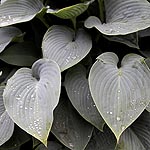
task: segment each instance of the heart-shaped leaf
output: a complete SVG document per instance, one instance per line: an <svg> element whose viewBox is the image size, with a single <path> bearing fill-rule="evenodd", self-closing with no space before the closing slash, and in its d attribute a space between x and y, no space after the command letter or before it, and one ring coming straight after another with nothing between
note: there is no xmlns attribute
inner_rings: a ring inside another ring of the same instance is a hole
<svg viewBox="0 0 150 150"><path fill-rule="evenodd" d="M56 108L54 112L54 120L52 128L52 132L57 138L61 142L67 147L71 149L72 150L84 150L84 149L88 143L92 135L93 127L88 123L78 114L70 103L68 99L60 99L60 102Z"/></svg>
<svg viewBox="0 0 150 150"><path fill-rule="evenodd" d="M86 78L86 69L81 65L77 65L69 70L66 75L65 80L65 86L66 90L71 102L73 105L83 118L84 118L89 122L98 128L98 129L102 131L103 130L103 126L105 122L104 121L100 115L95 105L91 96L91 94L89 88L88 81Z"/></svg>
<svg viewBox="0 0 150 150"><path fill-rule="evenodd" d="M4 2L0 5L0 27L6 26L18 23L29 21L35 17L37 13L38 13L42 10L43 6L42 2L39 0L8 0Z"/></svg>
<svg viewBox="0 0 150 150"><path fill-rule="evenodd" d="M60 92L61 82L61 76L59 67L55 62L46 60L44 59L40 59L33 64L32 69L26 68L22 68L17 71L8 81L3 95L4 99L4 103L7 111L10 116L15 123L21 128L34 137L40 140L43 144L47 145L47 140L49 133L53 120L53 111L57 104L58 104Z"/></svg>
<svg viewBox="0 0 150 150"><path fill-rule="evenodd" d="M4 28L0 28L0 40L1 38L0 45L0 52L2 52L9 43L16 37L21 35L22 34L21 30L17 29L19 28L13 27L2 27Z"/></svg>
<svg viewBox="0 0 150 150"><path fill-rule="evenodd" d="M27 42L18 43L14 45L13 45L6 49L1 53L0 54L0 59L9 64L20 66L30 66L37 60L39 56L38 55L38 51L36 47L33 42L29 42L25 41Z"/></svg>
<svg viewBox="0 0 150 150"><path fill-rule="evenodd" d="M44 36L42 44L43 57L46 58L53 60L60 66L61 71L63 71L76 64L80 61L88 54L92 47L92 42L90 37L83 29L79 29L76 34L72 29L71 29L67 27L58 25L53 25L55 26L50 27Z"/></svg>
<svg viewBox="0 0 150 150"><path fill-rule="evenodd" d="M2 86L0 86L0 146L10 139L11 135L12 136L14 129L14 123L9 116L6 111L4 106L3 99L3 95L4 87Z"/></svg>
<svg viewBox="0 0 150 150"><path fill-rule="evenodd" d="M150 27L150 3L146 0L106 0L104 1L105 5L106 19L106 23L102 23L99 18L98 18L94 16L90 16L85 22L85 27L90 28L94 27L98 29L101 33L108 35L124 35L142 30L147 28Z"/></svg>
<svg viewBox="0 0 150 150"><path fill-rule="evenodd" d="M70 19L75 18L81 14L88 9L88 6L94 1L96 0L92 0L90 1L86 1L88 2L81 3L67 7L57 10L49 9L48 8L47 13L50 13L60 18L65 19Z"/></svg>
<svg viewBox="0 0 150 150"><path fill-rule="evenodd" d="M100 113L105 121L111 129L115 135L118 141L123 131L136 120L150 102L150 72L145 63L143 57L136 54L129 54L124 57L121 63L121 68L117 68L118 59L117 55L111 52L106 52L99 56L98 56L97 60L92 67L90 71L89 77L89 81L91 93L94 101Z"/></svg>

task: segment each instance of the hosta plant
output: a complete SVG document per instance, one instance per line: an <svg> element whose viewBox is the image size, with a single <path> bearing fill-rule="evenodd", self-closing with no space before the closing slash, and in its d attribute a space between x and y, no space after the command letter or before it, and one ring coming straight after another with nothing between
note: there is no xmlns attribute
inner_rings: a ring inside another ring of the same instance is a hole
<svg viewBox="0 0 150 150"><path fill-rule="evenodd" d="M150 48L149 44L150 32L150 0L65 0L61 1L57 0L1 0L0 3L0 150L23 150L27 148L35 150L118 150L150 150Z"/></svg>

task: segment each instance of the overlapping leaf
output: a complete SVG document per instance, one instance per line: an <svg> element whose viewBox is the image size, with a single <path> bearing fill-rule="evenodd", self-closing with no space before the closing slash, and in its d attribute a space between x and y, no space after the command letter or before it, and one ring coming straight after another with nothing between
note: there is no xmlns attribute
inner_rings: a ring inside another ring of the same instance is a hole
<svg viewBox="0 0 150 150"><path fill-rule="evenodd" d="M55 62L46 60L44 59L40 59L33 64L32 69L26 68L22 68L17 71L8 81L3 95L4 99L4 103L7 111L10 116L15 123L29 134L38 139L46 145L48 136L50 131L53 120L53 111L56 106L58 102L60 93L61 79L60 70L58 66Z"/></svg>
<svg viewBox="0 0 150 150"><path fill-rule="evenodd" d="M106 52L99 56L97 60L90 70L89 79L90 88L93 99L101 115L113 132L118 140L123 131L130 125L135 121L148 105L150 100L150 73L147 67L144 62L144 58L136 54L129 54L124 57L121 63L121 68L117 68L118 59L117 55L111 52Z"/></svg>
<svg viewBox="0 0 150 150"><path fill-rule="evenodd" d="M4 144L5 142L9 140L13 133L14 129L14 123L9 116L6 111L4 106L3 99L3 95L2 97L3 93L4 87L1 86L0 89L0 145Z"/></svg>
<svg viewBox="0 0 150 150"><path fill-rule="evenodd" d="M18 43L14 45L13 45L6 49L1 53L0 54L0 59L9 64L20 66L30 66L37 60L39 56L38 55L38 51L36 47L33 42L29 42L25 41L27 42Z"/></svg>
<svg viewBox="0 0 150 150"><path fill-rule="evenodd" d="M93 134L90 141L89 142L86 148L84 149L87 150L113 150L115 149L116 141L115 137L111 131L108 127L109 126L104 126L104 131L102 132L96 129L96 128L94 129Z"/></svg>
<svg viewBox="0 0 150 150"><path fill-rule="evenodd" d="M43 5L41 1L39 0L8 0L4 2L0 5L0 27L6 26L18 23L29 21L35 17L37 13L39 13L43 7Z"/></svg>
<svg viewBox="0 0 150 150"><path fill-rule="evenodd" d="M92 47L92 42L90 37L83 29L79 29L76 33L71 29L67 27L58 25L53 25L55 26L50 27L44 36L42 44L43 57L46 58L53 60L58 63L62 71L63 71L76 64L80 61L88 54Z"/></svg>
<svg viewBox="0 0 150 150"><path fill-rule="evenodd" d="M78 65L68 71L65 78L65 86L66 90L71 102L76 109L80 114L80 115L95 126L102 131L103 129L104 121L100 115L95 105L91 96L91 94L89 88L88 81L86 78L86 70L82 65Z"/></svg>
<svg viewBox="0 0 150 150"><path fill-rule="evenodd" d="M138 38L138 34L137 33L134 33L126 35L110 36L106 36L104 37L111 41L122 43L128 46L133 48L140 49L139 46L138 41L139 43Z"/></svg>
<svg viewBox="0 0 150 150"><path fill-rule="evenodd" d="M91 137L93 129L93 126L92 126L85 121L75 110L70 103L68 99L60 99L60 102L56 108L54 114L54 120L52 128L52 132L57 138L61 142L67 147L71 149L72 150L84 150L84 149L88 143Z"/></svg>
<svg viewBox="0 0 150 150"><path fill-rule="evenodd" d="M81 3L67 7L57 10L49 9L48 8L47 13L50 13L54 15L63 19L70 19L75 18L81 14L88 9L89 4L90 4L95 0L92 0L87 2Z"/></svg>
<svg viewBox="0 0 150 150"><path fill-rule="evenodd" d="M0 52L2 52L5 48L13 39L14 38L22 34L22 33L18 28L14 27L2 27L4 28L0 28Z"/></svg>
<svg viewBox="0 0 150 150"><path fill-rule="evenodd" d="M106 0L104 1L105 5L106 19L106 23L102 23L99 18L98 18L94 16L90 16L85 22L85 26L88 28L96 27L101 33L108 35L124 35L142 30L147 28L150 27L150 3L146 0Z"/></svg>

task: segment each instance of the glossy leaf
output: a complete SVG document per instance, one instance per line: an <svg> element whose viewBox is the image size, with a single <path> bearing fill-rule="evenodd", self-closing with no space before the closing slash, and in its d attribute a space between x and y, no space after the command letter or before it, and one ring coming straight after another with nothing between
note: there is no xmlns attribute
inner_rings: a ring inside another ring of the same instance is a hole
<svg viewBox="0 0 150 150"><path fill-rule="evenodd" d="M6 111L4 105L3 101L3 97L2 94L3 96L4 87L2 86L0 86L0 145L4 144L5 142L9 140L13 133L14 129L14 123L9 116Z"/></svg>
<svg viewBox="0 0 150 150"><path fill-rule="evenodd" d="M88 81L86 78L86 69L81 65L77 65L69 70L66 75L65 80L65 86L66 90L71 102L73 105L83 118L84 118L89 122L95 126L100 130L102 131L103 129L104 121L100 115L95 105L91 96L91 94L89 88Z"/></svg>
<svg viewBox="0 0 150 150"><path fill-rule="evenodd" d="M2 27L18 23L29 21L35 17L37 13L39 13L43 7L43 5L40 0L12 0L8 0L4 2L0 5L0 27Z"/></svg>
<svg viewBox="0 0 150 150"><path fill-rule="evenodd" d="M94 27L97 29L102 33L108 35L124 35L142 30L147 28L150 27L150 3L146 0L106 0L104 1L105 5L106 19L106 23L102 23L99 18L94 16L90 16L85 22L85 27L90 28Z"/></svg>
<svg viewBox="0 0 150 150"><path fill-rule="evenodd" d="M60 99L60 102L56 108L54 112L54 120L52 128L52 132L60 142L62 142L64 145L72 150L84 150L91 137L93 129L93 127L84 120L75 110L72 106L67 99Z"/></svg>
<svg viewBox="0 0 150 150"><path fill-rule="evenodd" d="M4 103L7 111L10 116L15 123L21 128L34 137L40 140L43 144L47 145L47 140L51 127L53 120L53 111L57 104L58 104L60 92L61 82L61 77L60 70L58 66L55 62L42 59L40 59L33 64L32 69L26 68L22 68L17 71L8 81L3 95L4 97Z"/></svg>
<svg viewBox="0 0 150 150"><path fill-rule="evenodd" d="M67 7L57 10L49 9L48 8L47 13L48 13L52 14L60 18L65 19L70 19L75 18L81 14L88 9L88 6L95 0L90 0L92 1L86 1L88 2L81 3Z"/></svg>
<svg viewBox="0 0 150 150"><path fill-rule="evenodd" d="M50 27L44 36L42 44L43 57L46 58L53 60L60 66L61 71L63 71L71 67L76 64L80 61L88 54L92 47L92 42L90 37L83 29L79 29L76 33L71 29L67 27L58 25L53 25L55 26Z"/></svg>
<svg viewBox="0 0 150 150"><path fill-rule="evenodd" d="M117 55L111 52L106 52L97 57L97 60L92 67L90 71L89 77L89 81L91 93L94 101L100 113L105 121L111 129L115 135L118 141L120 136L126 128L132 124L139 116L142 113L149 103L150 99L150 74L149 70L144 62L144 58L136 54L129 54L124 57L121 63L121 67L117 68L118 59Z"/></svg>
<svg viewBox="0 0 150 150"><path fill-rule="evenodd" d="M22 34L21 30L17 29L19 28L13 27L2 27L4 28L0 28L0 40L1 38L0 43L0 52L2 52L9 43L16 37L21 35Z"/></svg>
<svg viewBox="0 0 150 150"><path fill-rule="evenodd" d="M87 150L113 150L115 149L116 141L115 137L111 131L107 126L104 126L104 130L105 131L101 132L96 129L94 129L93 134L90 141L89 142L86 148L84 149Z"/></svg>
<svg viewBox="0 0 150 150"><path fill-rule="evenodd" d="M38 51L34 44L31 42L24 42L20 43L13 45L6 49L1 53L0 54L0 59L9 64L20 66L30 66L37 60L39 56L38 55Z"/></svg>

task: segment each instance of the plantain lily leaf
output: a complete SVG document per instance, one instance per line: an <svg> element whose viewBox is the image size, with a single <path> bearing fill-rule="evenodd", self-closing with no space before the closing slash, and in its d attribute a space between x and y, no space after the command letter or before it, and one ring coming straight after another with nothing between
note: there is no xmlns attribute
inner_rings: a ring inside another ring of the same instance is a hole
<svg viewBox="0 0 150 150"><path fill-rule="evenodd" d="M14 129L14 123L9 116L5 109L3 101L3 97L2 94L3 96L4 87L2 86L0 86L0 146L10 139L11 135L12 136Z"/></svg>
<svg viewBox="0 0 150 150"><path fill-rule="evenodd" d="M106 125L104 126L104 130L105 131L101 132L95 128L93 132L93 134L90 141L85 149L86 150L113 150L115 149L116 141L115 137L109 128Z"/></svg>
<svg viewBox="0 0 150 150"><path fill-rule="evenodd" d="M9 64L20 66L30 66L37 60L39 56L38 57L38 52L36 46L31 42L21 42L23 43L18 43L14 45L13 45L6 49L1 53L0 54L0 59Z"/></svg>
<svg viewBox="0 0 150 150"><path fill-rule="evenodd" d="M90 28L94 27L98 29L101 33L108 35L124 35L142 30L147 28L150 27L150 3L146 0L106 0L104 1L105 5L106 19L106 23L102 23L99 18L98 18L94 16L90 16L85 22L85 27Z"/></svg>
<svg viewBox="0 0 150 150"><path fill-rule="evenodd" d="M71 102L76 109L80 114L81 116L100 130L102 131L103 130L103 126L105 122L104 121L100 115L95 105L91 96L91 94L89 88L88 81L86 78L86 69L81 65L77 65L69 70L66 75L65 80L65 86L66 90Z"/></svg>
<svg viewBox="0 0 150 150"><path fill-rule="evenodd" d="M71 29L67 27L58 25L53 25L55 26L50 27L44 36L42 44L43 57L46 58L53 60L60 66L61 71L63 71L71 67L76 64L80 61L88 54L92 47L92 41L90 37L83 29L79 29L76 34L72 29Z"/></svg>
<svg viewBox="0 0 150 150"><path fill-rule="evenodd" d="M72 150L84 150L84 149L88 143L92 135L93 128L94 127L89 124L78 114L70 103L68 99L61 99L60 103L59 103L54 112L54 120L52 128L52 132L57 138L61 142L67 147L71 149Z"/></svg>
<svg viewBox="0 0 150 150"><path fill-rule="evenodd" d="M48 8L47 13L48 13L52 14L60 18L65 19L70 19L75 18L81 14L88 9L88 6L94 1L96 0L92 0L90 1L86 1L88 2L81 3L67 7L57 10L49 9Z"/></svg>
<svg viewBox="0 0 150 150"><path fill-rule="evenodd" d="M46 145L47 144L47 140L51 127L53 120L53 111L57 104L59 100L60 91L61 83L61 77L60 70L58 66L55 62L46 60L44 59L40 59L33 64L32 69L26 68L22 68L17 71L8 81L3 95L4 99L4 103L7 111L10 116L15 123L21 128L31 135L39 140L44 144Z"/></svg>
<svg viewBox="0 0 150 150"><path fill-rule="evenodd" d="M1 3L0 8L0 27L2 27L18 23L29 21L35 17L37 13L38 13L42 10L43 6L42 2L39 0L8 0L4 1L6 2Z"/></svg>
<svg viewBox="0 0 150 150"><path fill-rule="evenodd" d="M142 56L135 54L129 54L124 57L121 63L121 68L117 68L118 59L117 55L111 52L106 52L99 56L98 56L97 60L92 67L90 71L89 78L89 85L92 96L95 103L100 113L107 124L111 129L115 135L118 141L120 136L125 129L135 121L148 105L150 101L150 72L146 65Z"/></svg>
<svg viewBox="0 0 150 150"><path fill-rule="evenodd" d="M9 43L16 37L21 35L22 33L18 28L14 27L2 27L4 28L0 28L0 40L1 38L0 45L0 52L2 52Z"/></svg>
<svg viewBox="0 0 150 150"><path fill-rule="evenodd" d="M138 34L137 33L134 33L126 35L110 36L105 36L105 38L111 41L122 43L132 48L140 49L138 43L139 42L138 39Z"/></svg>

